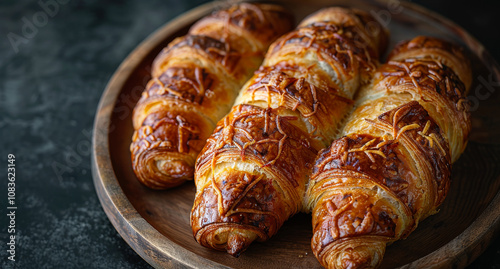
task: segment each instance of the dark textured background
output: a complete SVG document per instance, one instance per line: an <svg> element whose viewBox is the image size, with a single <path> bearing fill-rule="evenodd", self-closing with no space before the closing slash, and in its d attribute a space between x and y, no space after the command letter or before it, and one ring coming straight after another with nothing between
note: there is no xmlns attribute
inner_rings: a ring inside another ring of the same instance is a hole
<svg viewBox="0 0 500 269"><path fill-rule="evenodd" d="M174 17L206 1L202 0L108 1L66 1L33 35L18 46L19 52L15 52L6 37L10 32L22 35L23 17L32 21L35 14L43 10L36 0L10 1L0 1L0 171L2 171L0 189L1 212L0 225L0 268L150 268L147 264L123 241L108 220L101 207L94 189L90 168L91 133L94 116L99 99L108 80L121 62L137 45L156 29ZM425 0L416 2L453 20L474 35L492 54L495 59L500 60L500 38L498 31L500 24L500 1L437 1ZM15 263L7 260L6 246L7 232L6 206L7 190L6 160L8 152L16 155L17 249ZM469 268L500 268L500 237L496 237L490 247Z"/></svg>

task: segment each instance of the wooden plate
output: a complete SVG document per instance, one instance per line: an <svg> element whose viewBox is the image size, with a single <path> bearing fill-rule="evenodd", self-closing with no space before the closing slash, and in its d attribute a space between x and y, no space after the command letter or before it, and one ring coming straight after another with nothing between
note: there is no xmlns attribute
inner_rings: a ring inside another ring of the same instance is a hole
<svg viewBox="0 0 500 269"><path fill-rule="evenodd" d="M131 112L149 78L150 66L157 53L175 37L183 35L192 23L215 9L220 8L227 3L218 1L203 5L184 14L162 27L134 50L120 66L109 83L101 99L95 120L93 144L93 175L96 189L104 209L114 226L131 247L149 263L155 267L236 268L316 268L320 267L310 249L311 227L311 216L301 213L288 220L277 235L266 243L255 243L239 258L204 248L194 241L189 222L189 214L194 197L195 187L192 181L169 191L153 191L141 185L137 180L131 168L129 147L132 134ZM500 145L497 139L500 135L500 98L494 87L500 79L499 67L477 41L462 29L443 17L410 3L394 1L388 2L297 0L282 2L295 12L298 20L322 7L337 5L357 7L377 15L386 23L392 32L390 49L396 42L422 34L437 36L458 42L469 49L475 77L470 96L473 106L473 129L468 147L458 162L454 165L451 189L440 213L425 220L407 240L399 241L388 247L383 264L383 268L405 267L410 268L447 267L464 267L473 261L487 246L492 238L500 229ZM394 3L398 3L401 8L395 8Z"/></svg>

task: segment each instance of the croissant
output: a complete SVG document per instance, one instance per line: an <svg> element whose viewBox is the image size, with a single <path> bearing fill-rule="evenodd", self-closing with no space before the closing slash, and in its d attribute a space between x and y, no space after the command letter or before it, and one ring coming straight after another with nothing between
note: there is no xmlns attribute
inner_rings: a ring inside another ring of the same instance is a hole
<svg viewBox="0 0 500 269"><path fill-rule="evenodd" d="M366 83L376 67L378 57L387 42L387 34L379 23L381 34L374 35L366 30L365 24L376 21L363 11L329 7L314 14L301 23L297 29L283 36L271 45L262 66L242 89L231 112L219 122L197 160L195 171L196 195L191 214L191 223L195 239L203 246L227 252L238 257L254 240L264 241L273 236L288 218L303 209L303 198L310 171L318 151L330 144L340 122L351 107L353 95L362 83Z"/></svg>
<svg viewBox="0 0 500 269"><path fill-rule="evenodd" d="M465 148L470 128L469 106L465 97L471 82L471 71L464 53L455 45L431 37L417 37L412 40L399 44L390 55L388 63L378 68L371 83L361 89L356 99L354 112L349 116L341 133L342 137L332 143L330 147L321 151L317 158L306 194L307 209L312 210L313 228L312 249L321 264L328 268L375 268L380 265L387 244L407 237L424 218L437 212L437 208L443 201L450 186L451 165L460 155Z"/></svg>
<svg viewBox="0 0 500 269"><path fill-rule="evenodd" d="M135 130L130 147L133 167L138 179L147 186L154 189L164 189L176 186L193 178L195 159L218 122L230 109L240 89L262 62L266 51L272 41L292 28L293 20L292 15L282 7L275 5L242 3L217 12L202 19L191 27L187 35L173 40L155 59L152 66L152 77L133 111L133 125Z"/></svg>

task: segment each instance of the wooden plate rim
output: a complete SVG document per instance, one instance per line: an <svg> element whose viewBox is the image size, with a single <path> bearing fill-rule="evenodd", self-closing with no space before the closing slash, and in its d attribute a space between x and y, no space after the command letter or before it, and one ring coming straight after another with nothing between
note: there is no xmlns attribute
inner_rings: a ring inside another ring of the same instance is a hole
<svg viewBox="0 0 500 269"><path fill-rule="evenodd" d="M129 245L145 260L154 267L175 267L184 266L194 268L229 268L218 263L197 255L178 245L152 227L137 211L129 201L122 189L114 173L109 150L108 133L110 129L111 117L117 99L127 79L138 66L145 56L168 36L225 3L221 1L214 1L199 6L184 13L167 23L152 34L131 52L118 68L108 83L100 100L94 122L91 159L93 180L99 199L104 210L114 227ZM465 267L480 255L487 247L491 241L500 231L500 192L499 191L488 206L469 227L458 236L437 250L400 268L437 268L448 267L452 264L459 267ZM483 62L488 59L486 66L499 82L500 76L500 69L498 65L480 43L462 28L446 18L416 4L405 2L400 2L404 7L421 15L432 19L449 29L458 30L460 35L467 46L476 52L481 52L479 56ZM378 0L377 2L388 4L391 0ZM490 227L490 229L481 229L485 227ZM243 2L239 0L230 2Z"/></svg>
<svg viewBox="0 0 500 269"><path fill-rule="evenodd" d="M127 79L137 67L145 56L162 42L164 38L174 33L179 29L192 23L194 19L201 17L221 4L215 1L201 5L178 16L154 32L143 41L128 55L115 72L107 85L99 103L94 121L91 158L92 172L95 188L102 206L106 214L115 228L126 242L145 260L151 265L157 268L162 267L176 267L181 264L188 267L195 268L201 266L205 268L228 268L191 252L178 245L152 227L137 211L129 201L122 189L114 172L108 147L109 143L108 135L112 112L118 97ZM163 257L154 256L155 251L161 253Z"/></svg>

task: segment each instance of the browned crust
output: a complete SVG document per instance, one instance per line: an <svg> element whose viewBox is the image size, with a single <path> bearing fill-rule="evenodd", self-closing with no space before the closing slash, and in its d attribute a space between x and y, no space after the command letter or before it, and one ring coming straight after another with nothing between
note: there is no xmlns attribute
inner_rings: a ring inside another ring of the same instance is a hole
<svg viewBox="0 0 500 269"><path fill-rule="evenodd" d="M359 191L346 190L341 193L330 194L327 199L321 200L322 204L317 206L316 212L313 217L313 228L312 249L314 254L321 260L324 253L324 249L328 248L332 243L339 243L344 239L355 238L359 237L361 241L363 236L374 236L379 237L384 241L395 236L396 224L398 217L397 213L391 207L376 205L377 200L369 194ZM356 247L353 243L352 248ZM328 267L324 263L323 266ZM357 262L352 263L357 265Z"/></svg>
<svg viewBox="0 0 500 269"><path fill-rule="evenodd" d="M373 72L376 67L376 61L378 54L376 49L368 44L373 41L364 40L362 35L360 35L358 27L350 26L341 26L325 22L317 22L304 27L299 28L282 37L270 47L267 57L269 58L284 52L293 51L296 53L303 51L312 50L316 51L320 60L327 62L330 66L338 66L347 78L351 78L354 74L361 72L362 77L367 78L368 74Z"/></svg>
<svg viewBox="0 0 500 269"><path fill-rule="evenodd" d="M469 106L465 98L469 83L461 81L470 77L470 68L460 49L454 45L434 38L419 37L402 43L391 53L389 62L378 69L371 86L362 91L357 102L358 108L351 117L352 122L346 130L352 132L335 141L330 148L319 153L308 190L308 207L313 210L313 220L314 234L312 242L313 251L323 265L334 268L359 267L376 267L380 265L386 244L406 237L415 229L420 221L435 213L438 206L443 202L450 187L451 164L460 154L465 146L470 128ZM359 119L360 114L369 118ZM386 110L397 105L394 109Z"/></svg>
<svg viewBox="0 0 500 269"><path fill-rule="evenodd" d="M411 143L416 146L410 148L420 150L416 154L422 163L429 163L432 171L430 180L435 182L438 197L431 204L435 208L442 202L449 188L450 175L451 169L449 147L439 127L420 104L414 101L380 115L377 120L380 128L393 134L392 139L372 136L368 134L352 134L335 141L330 147L319 154L313 172L312 179L320 178L325 180L320 174L336 169L356 171L368 175L370 179L394 193L414 214L423 206L419 200L420 193L415 192L415 182L408 181L426 175L413 171L412 159L407 156L408 147L407 143ZM407 126L412 126L409 130Z"/></svg>
<svg viewBox="0 0 500 269"><path fill-rule="evenodd" d="M153 64L153 76L159 76L165 72L163 66L165 66L171 58L182 57L193 57L190 55L185 55L182 50L186 50L205 58L214 63L223 66L228 73L233 73L242 55L234 49L229 46L229 44L207 36L199 35L188 35L183 37L178 38L175 40L157 56Z"/></svg>
<svg viewBox="0 0 500 269"><path fill-rule="evenodd" d="M146 87L144 97L149 98L153 96L174 98L180 101L202 105L204 100L208 97L209 98L213 95L212 86L217 79L217 77L211 74L207 69L196 67L192 68L188 67L171 67L166 70L158 77L151 80Z"/></svg>
<svg viewBox="0 0 500 269"><path fill-rule="evenodd" d="M426 50L430 50L432 49L451 52L450 53L459 59L459 61L468 62L470 61L465 57L463 48L453 43L444 41L440 39L427 36L419 36L409 40L402 41L396 45L387 58L392 59L409 51Z"/></svg>
<svg viewBox="0 0 500 269"><path fill-rule="evenodd" d="M420 92L418 94L424 97L436 93L446 102L450 103L450 107L454 109L453 114L457 115L462 123L467 123L470 116L469 109L469 105L465 95L466 89L464 85L457 75L447 66L442 64L438 61L433 60L417 59L412 58L399 61L390 61L386 64L382 65L379 71L383 78L384 83L390 89L395 86L407 85L416 86L407 88Z"/></svg>
<svg viewBox="0 0 500 269"><path fill-rule="evenodd" d="M317 86L309 82L307 77L310 71L300 66L292 65L285 63L278 65L261 67L255 74L250 86L243 89L241 94L248 95L252 102L260 101L269 103L270 100L276 100L277 104L272 104L272 106L278 106L293 111L298 111L302 119L304 119L312 126L308 133L315 138L321 138L322 140L329 141L329 133L325 133L325 130L336 129L338 122L353 103L351 99L343 97L337 89L329 87L326 85ZM329 109L335 106L335 110Z"/></svg>
<svg viewBox="0 0 500 269"><path fill-rule="evenodd" d="M456 64L462 56L460 54L456 57L448 52L435 58L429 57L421 57L418 55L425 55L425 49L421 49L420 46L410 46L414 42L409 42L404 45L407 49L402 52L403 56L393 53L393 57L403 57L405 54L409 57L390 61L379 69L379 77L376 82L380 91L385 91L396 94L404 92L409 93L427 109L445 134L450 144L452 161L456 161L467 145L468 136L471 129L471 122L469 109L470 105L466 95L468 88L462 81L453 68L446 64ZM442 49L447 48L447 42L441 41L442 42L435 41L430 44L443 44L438 48L440 53ZM466 67L461 68L468 71L470 75L469 66L465 63ZM449 61L440 57L450 57ZM416 38L418 41L422 38Z"/></svg>
<svg viewBox="0 0 500 269"><path fill-rule="evenodd" d="M204 188L202 193L194 203L192 214L196 216L204 216L199 218L191 218L191 224L193 228L195 239L203 245L207 247L215 246L209 239L213 230L220 226L227 226L231 225L251 230L259 234L260 241L266 240L270 237L275 234L284 221L283 217L285 214L286 203L282 193L275 189L271 180L261 175L257 175L239 171L230 173L226 173L224 179L215 182L215 186L208 186ZM219 191L222 195L222 211L219 211L218 195ZM225 246L215 247L219 250L225 250Z"/></svg>
<svg viewBox="0 0 500 269"><path fill-rule="evenodd" d="M215 25L219 23L227 24L225 30L228 31L230 26L235 27L244 31L256 41L260 43L262 47L265 47L276 39L276 37L290 30L290 25L293 25L294 19L289 10L277 5L253 3L243 3L230 7L225 10L221 10L212 14L201 20L191 27L190 31L194 34L201 32L205 34L212 35L210 29ZM229 40L230 32L226 32L221 36L223 40ZM219 33L214 34L219 36Z"/></svg>
<svg viewBox="0 0 500 269"><path fill-rule="evenodd" d="M267 48L273 40L291 28L292 24L292 15L280 7L273 5L254 5L245 3L229 7L225 10L221 10L201 20L192 27L188 35L175 39L156 57L152 67L152 78L135 108L133 118L135 131L131 147L133 167L138 179L147 186L156 189L164 189L178 185L185 181L193 178L195 158L219 119L230 109L239 89L259 65ZM257 36L256 32L264 32L264 37Z"/></svg>
<svg viewBox="0 0 500 269"><path fill-rule="evenodd" d="M202 130L210 129L212 127L201 125L207 121L192 113L171 113L167 110L159 110L148 115L144 121L142 126L134 133L133 141L131 145L132 160L132 164L135 169L142 172L136 174L139 180L144 184L153 188L160 189L174 187L184 182L186 177L192 176L194 171L193 167L197 153L201 150L205 142L203 138L209 135L206 131L203 134ZM164 156L171 153L178 153L168 160L161 167L156 161L165 160ZM197 119L198 125L193 125L186 119ZM175 171L175 173L165 173L164 170Z"/></svg>
<svg viewBox="0 0 500 269"><path fill-rule="evenodd" d="M409 40L400 42L391 52L388 58L389 61L405 59L405 58L424 59L433 59L451 68L464 84L466 89L470 88L472 81L472 73L470 67L470 60L466 56L463 48L454 43L445 41L437 38L426 36L419 36Z"/></svg>
<svg viewBox="0 0 500 269"><path fill-rule="evenodd" d="M376 68L379 44L361 31L362 21L346 9L338 9L333 13L346 19L348 23L318 21L299 28L276 41L267 53L264 65L245 86L233 109L218 125L197 159L195 178L197 186L197 193L191 217L193 232L197 241L206 246L238 255L254 240L254 234L260 240L266 240L276 232L287 218L303 209L303 198L314 159L318 150L325 146L328 138L321 136L332 136L337 126L352 104L352 97L357 89ZM248 208L241 208L241 212L227 219L227 208L239 208L239 202L248 198L253 199ZM258 184L265 184L260 194L242 191L258 179ZM260 216L260 221L255 221Z"/></svg>
<svg viewBox="0 0 500 269"><path fill-rule="evenodd" d="M365 11L354 8L348 9L337 7L332 7L330 8L325 8L309 16L300 23L299 27L306 27L310 25L328 21L333 22L333 24L352 29L356 36L353 36L355 40L363 45L362 47L371 47L377 54L377 58L381 56L385 51L389 40L389 31L381 25L375 18Z"/></svg>
<svg viewBox="0 0 500 269"><path fill-rule="evenodd" d="M219 122L214 133L209 139L197 161L196 168L197 187L200 191L196 197L191 216L191 222L195 239L205 246L226 251L226 245L214 246L212 237L218 233L217 229L239 228L254 231L262 242L276 233L286 219L302 208L299 190L304 186L307 179L305 175L307 170L311 169L317 151L309 144L308 135L292 124L298 118L280 116L277 110L265 109L249 105L241 105L234 108L227 117ZM257 171L251 173L247 171L240 171L236 168L218 172L217 177L211 175L220 163L248 162L256 165Z"/></svg>
<svg viewBox="0 0 500 269"><path fill-rule="evenodd" d="M314 236L312 245L314 253L321 259L325 248L343 238L353 238L366 235L383 237L384 242L394 241L405 237L416 228L419 221L433 212L441 204L449 189L451 170L449 147L439 127L418 102L411 102L378 116L376 124L387 133L393 133L392 137L375 137L368 134L352 134L337 140L327 149L319 153L313 172L308 195L310 201L317 201L314 206L313 217ZM381 206L376 204L387 198L376 192L375 197L366 189L379 188L390 194L390 200L401 205L396 207L392 204ZM407 220L402 223L397 207L402 208Z"/></svg>
<svg viewBox="0 0 500 269"><path fill-rule="evenodd" d="M298 120L295 116L279 116L279 110L269 108L265 109L249 105L240 105L233 108L231 112L222 120L218 124L214 132L207 142L197 161L196 170L197 177L202 177L213 165L218 163L218 155L236 155L231 159L244 161L248 159L262 168L272 167L271 172L280 176L277 180L289 182L294 187L305 184L305 172L312 167L317 150L311 146L310 137L292 123Z"/></svg>
<svg viewBox="0 0 500 269"><path fill-rule="evenodd" d="M378 119L380 122L392 127L393 135L396 134L396 141L400 137L402 145L418 159L413 161L420 163L420 167L426 167L430 173L424 174L421 170L417 176L429 181L435 193L435 199L429 201L431 206L429 212L435 210L444 200L449 189L451 172L451 156L448 142L440 128L426 110L415 100L404 105L380 115ZM419 209L418 206L412 206L408 203L408 205L413 212ZM414 193L405 195L417 195ZM412 146L410 150L410 143Z"/></svg>

